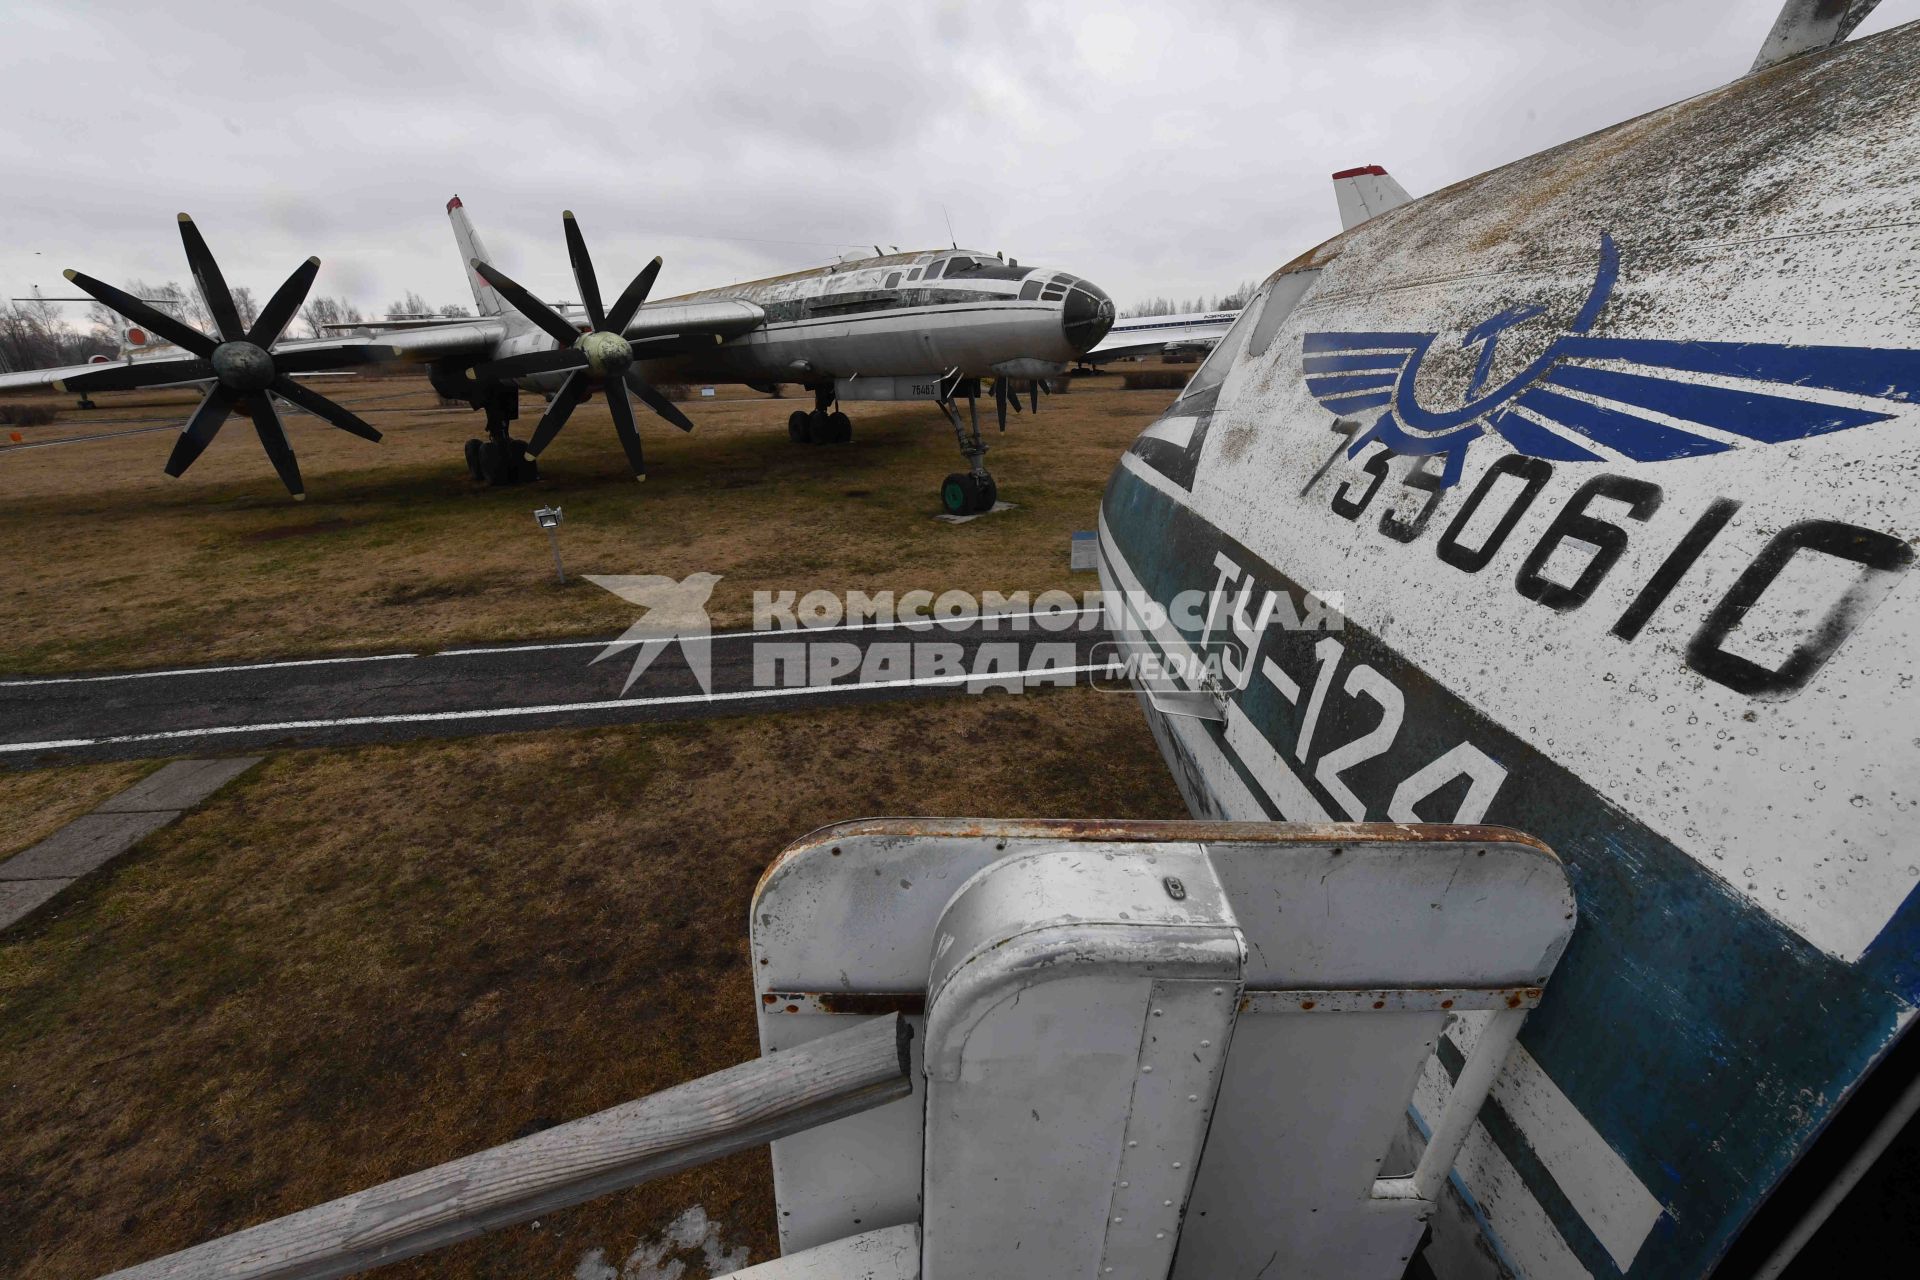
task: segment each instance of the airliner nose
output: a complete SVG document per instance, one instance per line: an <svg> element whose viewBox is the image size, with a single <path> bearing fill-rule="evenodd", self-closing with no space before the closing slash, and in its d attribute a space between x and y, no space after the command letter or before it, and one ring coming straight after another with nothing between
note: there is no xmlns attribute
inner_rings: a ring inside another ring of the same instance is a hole
<svg viewBox="0 0 1920 1280"><path fill-rule="evenodd" d="M1111 328L1115 318L1114 304L1107 294L1089 281L1075 278L1063 300L1062 323L1064 333L1076 356L1083 355L1101 341Z"/></svg>

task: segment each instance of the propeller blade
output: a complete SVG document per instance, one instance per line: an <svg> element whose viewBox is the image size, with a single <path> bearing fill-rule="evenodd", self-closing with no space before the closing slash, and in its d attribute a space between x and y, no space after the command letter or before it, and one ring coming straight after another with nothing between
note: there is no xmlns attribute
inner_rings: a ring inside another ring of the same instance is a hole
<svg viewBox="0 0 1920 1280"><path fill-rule="evenodd" d="M268 395L263 390L246 394L244 402L259 439L284 485L296 500L304 499L304 486L293 451L285 433L284 426Z"/></svg>
<svg viewBox="0 0 1920 1280"><path fill-rule="evenodd" d="M1030 401L1031 411L1036 414L1038 413L1041 391L1040 380L1036 378L1030 382Z"/></svg>
<svg viewBox="0 0 1920 1280"><path fill-rule="evenodd" d="M476 257L469 264L511 304L524 316L564 346L571 346L581 335L573 326L511 279Z"/></svg>
<svg viewBox="0 0 1920 1280"><path fill-rule="evenodd" d="M548 406L528 445L528 454L538 456L559 432L572 412L587 396L591 388L586 373L577 370L570 373L557 394Z"/></svg>
<svg viewBox="0 0 1920 1280"><path fill-rule="evenodd" d="M645 301L656 280L662 265L662 259L657 256L638 273L617 299L612 309L606 315L603 328L616 333L622 333Z"/></svg>
<svg viewBox="0 0 1920 1280"><path fill-rule="evenodd" d="M536 374L584 367L589 363L585 354L571 346L560 349L529 353L505 358L477 366L471 370L469 376L478 381L503 381Z"/></svg>
<svg viewBox="0 0 1920 1280"><path fill-rule="evenodd" d="M179 227L189 264L203 299L223 339L227 341L242 340L245 336L231 293L204 240L190 216L183 212L178 215Z"/></svg>
<svg viewBox="0 0 1920 1280"><path fill-rule="evenodd" d="M1007 425L1009 396L1005 378L996 378L994 386L994 399L999 430L1004 433Z"/></svg>
<svg viewBox="0 0 1920 1280"><path fill-rule="evenodd" d="M209 390L183 430L165 466L166 474L178 478L197 459L217 433L236 403L237 395L216 382Z"/></svg>
<svg viewBox="0 0 1920 1280"><path fill-rule="evenodd" d="M54 386L61 392L84 392L126 390L215 378L211 362L198 358L184 360L149 361L132 364L106 365L96 370L75 374L58 381Z"/></svg>
<svg viewBox="0 0 1920 1280"><path fill-rule="evenodd" d="M693 422L669 399L639 376L636 371L630 369L625 376L625 383L646 405L662 418L685 432L691 432L694 428Z"/></svg>
<svg viewBox="0 0 1920 1280"><path fill-rule="evenodd" d="M246 341L261 347L270 347L302 304L315 279L321 261L316 257L310 257L295 269L260 312L246 336Z"/></svg>
<svg viewBox="0 0 1920 1280"><path fill-rule="evenodd" d="M270 389L277 395L340 429L373 442L381 440L381 433L352 412L284 375L278 375L270 385Z"/></svg>
<svg viewBox="0 0 1920 1280"><path fill-rule="evenodd" d="M619 382L609 382L604 389L608 408L613 419L616 431L636 479L644 480L646 472L641 442L625 386Z"/></svg>
<svg viewBox="0 0 1920 1280"><path fill-rule="evenodd" d="M69 268L62 274L72 283L135 324L140 325L197 356L208 357L219 343L187 324L112 286Z"/></svg>
<svg viewBox="0 0 1920 1280"><path fill-rule="evenodd" d="M581 299L594 330L605 329L605 316L597 281L583 237L572 211L563 211L563 224L572 270Z"/></svg>

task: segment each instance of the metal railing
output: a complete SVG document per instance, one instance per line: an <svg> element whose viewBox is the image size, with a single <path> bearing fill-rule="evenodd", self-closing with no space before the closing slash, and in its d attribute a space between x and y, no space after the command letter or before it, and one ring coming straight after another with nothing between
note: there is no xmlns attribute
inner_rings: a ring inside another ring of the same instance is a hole
<svg viewBox="0 0 1920 1280"><path fill-rule="evenodd" d="M709 1075L575 1121L113 1273L113 1279L306 1280L342 1276L409 1257L602 1195L671 1174L910 1095L907 1023L896 1014Z"/></svg>

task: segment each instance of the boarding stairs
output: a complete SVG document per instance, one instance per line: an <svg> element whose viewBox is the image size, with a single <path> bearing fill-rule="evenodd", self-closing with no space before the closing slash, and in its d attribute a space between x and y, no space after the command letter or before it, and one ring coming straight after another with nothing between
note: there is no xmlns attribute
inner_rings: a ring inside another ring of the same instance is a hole
<svg viewBox="0 0 1920 1280"><path fill-rule="evenodd" d="M782 1257L735 1273L747 1280L934 1280L1262 1276L1392 1280L1405 1274L1488 1091L1529 1011L1539 1003L1576 922L1566 871L1545 846L1507 829L1437 825L887 820L827 827L788 848L761 879L750 910L761 1058L661 1093L115 1274L125 1277L315 1277L348 1275L771 1141ZM1474 1048L1433 1115L1411 1105L1440 1035L1454 1019L1475 1020Z"/></svg>

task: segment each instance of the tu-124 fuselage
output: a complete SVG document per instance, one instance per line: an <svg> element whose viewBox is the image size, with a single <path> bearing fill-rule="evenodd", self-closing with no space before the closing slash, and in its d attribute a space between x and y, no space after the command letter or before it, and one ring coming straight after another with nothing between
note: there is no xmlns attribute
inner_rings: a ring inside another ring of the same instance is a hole
<svg viewBox="0 0 1920 1280"><path fill-rule="evenodd" d="M1100 519L1103 585L1160 607L1127 614L1121 631L1163 674L1141 681L1143 700L1196 817L1508 824L1542 838L1568 863L1581 921L1557 974L1468 1143L1428 1260L1440 1276L1707 1275L1752 1224L1781 1232L1834 1159L1806 1160L1853 1091L1912 1078L1898 1047L1920 999L1920 23L1773 67L1373 217L1276 271L1169 412L1136 442L1111 478ZM1453 1029L1420 1082L1406 1139L1437 1113L1478 1024Z"/></svg>

